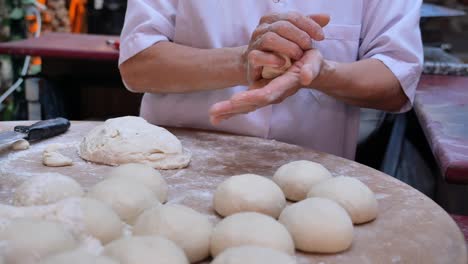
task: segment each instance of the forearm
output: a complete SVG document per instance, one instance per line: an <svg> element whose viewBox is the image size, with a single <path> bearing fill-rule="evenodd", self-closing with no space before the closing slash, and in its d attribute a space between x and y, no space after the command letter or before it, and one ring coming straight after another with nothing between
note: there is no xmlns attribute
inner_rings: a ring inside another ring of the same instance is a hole
<svg viewBox="0 0 468 264"><path fill-rule="evenodd" d="M246 70L243 64L242 56L244 47L212 49L201 49L193 48L169 42L160 42L143 51L121 64L119 68L123 79L127 85L132 91L139 92L162 93L180 93L219 89L247 83L246 78Z"/></svg>
<svg viewBox="0 0 468 264"><path fill-rule="evenodd" d="M375 59L368 59L352 63L339 63L326 61L323 69L317 79L312 82L311 87L312 87L347 103L361 107L378 109L386 111L397 111L406 103L407 99L396 76L380 61Z"/></svg>

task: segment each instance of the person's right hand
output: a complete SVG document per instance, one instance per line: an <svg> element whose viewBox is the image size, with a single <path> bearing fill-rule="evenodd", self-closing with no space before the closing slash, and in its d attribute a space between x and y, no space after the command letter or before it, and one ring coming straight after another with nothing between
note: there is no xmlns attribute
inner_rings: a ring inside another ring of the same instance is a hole
<svg viewBox="0 0 468 264"><path fill-rule="evenodd" d="M285 60L276 54L283 54L296 61L301 59L305 51L309 50L313 48L312 40L319 41L324 40L324 34L322 28L328 24L330 20L329 15L321 14L306 16L296 12L291 12L287 13L279 13L263 16L260 20L259 24L253 33L250 42L243 55L243 59L247 67L247 80L249 85L263 78L261 74L264 66L269 66L279 68L285 64Z"/></svg>

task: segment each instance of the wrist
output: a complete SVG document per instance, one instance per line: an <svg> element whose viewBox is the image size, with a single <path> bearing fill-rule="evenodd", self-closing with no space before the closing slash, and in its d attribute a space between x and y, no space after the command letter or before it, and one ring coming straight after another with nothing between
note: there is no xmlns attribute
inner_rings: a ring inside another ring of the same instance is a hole
<svg viewBox="0 0 468 264"><path fill-rule="evenodd" d="M233 48L235 51L235 59L234 57L235 65L235 71L239 77L239 84L242 85L248 85L248 75L247 54L248 46L242 46Z"/></svg>
<svg viewBox="0 0 468 264"><path fill-rule="evenodd" d="M336 76L338 69L339 63L334 61L327 60L323 60L322 66L318 75L311 83L308 88L311 88L322 91L327 89L333 82Z"/></svg>

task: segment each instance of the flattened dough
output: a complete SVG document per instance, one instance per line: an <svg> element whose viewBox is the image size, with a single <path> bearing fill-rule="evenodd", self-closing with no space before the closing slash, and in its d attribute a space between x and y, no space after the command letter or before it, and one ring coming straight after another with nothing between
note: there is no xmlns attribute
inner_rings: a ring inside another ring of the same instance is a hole
<svg viewBox="0 0 468 264"><path fill-rule="evenodd" d="M65 156L58 151L59 149L64 147L60 144L52 144L48 146L47 146L43 153L43 163L45 166L52 167L60 167L69 166L73 165L73 161L68 157Z"/></svg>
<svg viewBox="0 0 468 264"><path fill-rule="evenodd" d="M111 165L117 165L129 163L142 163L158 169L179 169L188 166L190 161L191 155L187 150L183 149L181 142L172 133L161 127L150 124L141 117L128 116L106 120L104 124L94 127L83 139L80 145L79 154L83 159L93 162Z"/></svg>
<svg viewBox="0 0 468 264"><path fill-rule="evenodd" d="M11 149L16 150L25 150L29 148L30 146L29 142L26 140L22 139L17 141L11 145Z"/></svg>

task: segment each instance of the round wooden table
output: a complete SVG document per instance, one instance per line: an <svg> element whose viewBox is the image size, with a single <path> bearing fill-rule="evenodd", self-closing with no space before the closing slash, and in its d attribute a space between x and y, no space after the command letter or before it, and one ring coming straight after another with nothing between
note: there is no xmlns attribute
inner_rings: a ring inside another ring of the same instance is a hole
<svg viewBox="0 0 468 264"><path fill-rule="evenodd" d="M298 263L360 263L454 263L467 264L467 254L465 242L459 229L447 213L429 198L407 185L378 171L352 161L334 156L271 140L183 129L170 129L193 154L192 161L187 169L162 171L169 185L169 203L178 203L186 205L211 216L214 222L220 221L212 207L212 198L215 187L229 176L246 173L254 173L270 177L279 166L291 161L303 159L319 162L332 172L334 176L343 175L355 177L369 186L375 193L379 203L379 217L373 222L355 227L355 234L352 247L344 253L327 255L298 253ZM0 153L0 202L11 203L11 198L16 186L29 177L44 173L58 173L73 177L87 188L101 180L109 167L85 162L77 155L77 149L82 137L99 122L72 122L72 126L67 133L57 137L32 144L30 149L23 151L4 151ZM42 165L42 152L49 143L63 143L66 147L61 151L73 159L74 165L70 167L50 168ZM16 125L26 123L10 122L0 122L0 131L10 130Z"/></svg>

